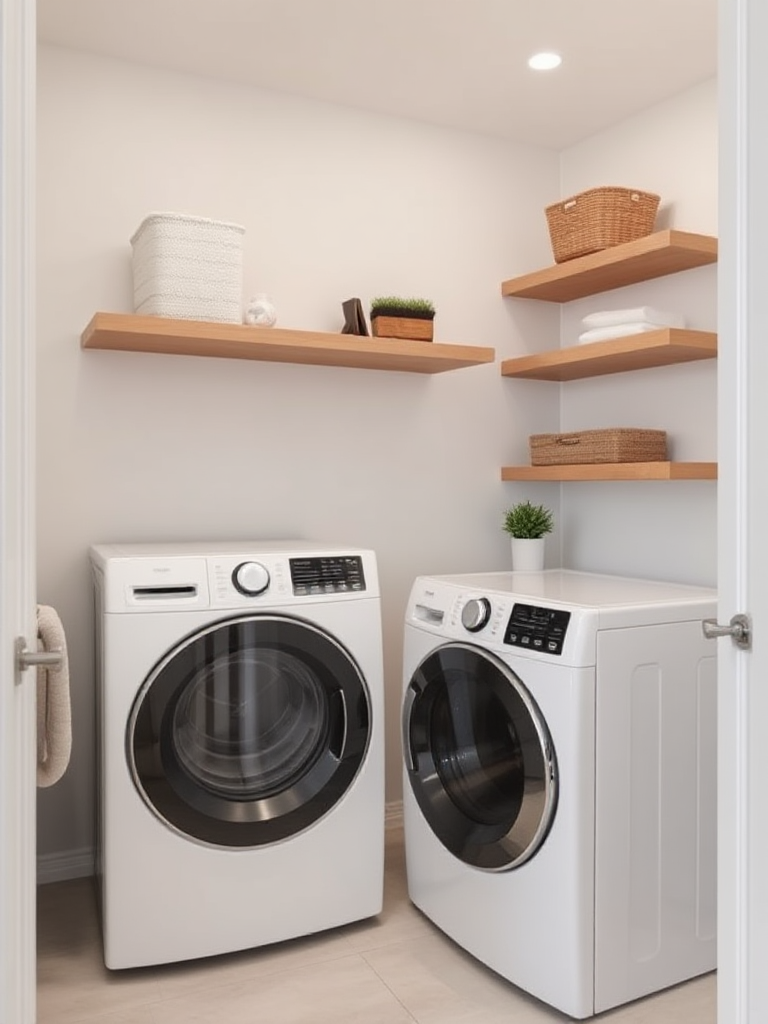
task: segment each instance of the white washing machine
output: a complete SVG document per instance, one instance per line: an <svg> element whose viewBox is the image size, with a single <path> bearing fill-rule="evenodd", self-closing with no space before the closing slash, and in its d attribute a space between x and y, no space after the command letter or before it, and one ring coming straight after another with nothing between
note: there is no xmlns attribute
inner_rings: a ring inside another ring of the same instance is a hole
<svg viewBox="0 0 768 1024"><path fill-rule="evenodd" d="M403 729L405 842L409 894L414 904L459 945L515 985L574 1018L584 1018L716 968L716 646L703 638L701 620L716 615L716 593L710 589L553 569L538 573L502 573L417 578L405 616Z"/></svg>
<svg viewBox="0 0 768 1024"><path fill-rule="evenodd" d="M129 968L197 958L277 942L376 915L382 908L384 847L383 686L380 598L375 554L371 551L294 542L98 546L91 549L97 617L99 775L98 856L105 964L110 968Z"/></svg>

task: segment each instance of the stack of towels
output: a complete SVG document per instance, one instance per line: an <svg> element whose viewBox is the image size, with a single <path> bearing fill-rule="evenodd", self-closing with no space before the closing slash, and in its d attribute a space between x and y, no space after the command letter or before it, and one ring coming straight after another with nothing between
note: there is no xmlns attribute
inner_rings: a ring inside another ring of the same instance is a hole
<svg viewBox="0 0 768 1024"><path fill-rule="evenodd" d="M578 338L579 343L587 343L656 330L668 327L683 328L686 324L682 317L673 313L645 306L636 308L605 311L589 314L582 319L582 324L585 330Z"/></svg>

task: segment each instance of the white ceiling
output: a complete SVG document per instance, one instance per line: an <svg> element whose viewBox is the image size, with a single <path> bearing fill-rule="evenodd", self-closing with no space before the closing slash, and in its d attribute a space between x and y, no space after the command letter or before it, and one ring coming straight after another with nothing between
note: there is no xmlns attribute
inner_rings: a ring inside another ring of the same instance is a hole
<svg viewBox="0 0 768 1024"><path fill-rule="evenodd" d="M496 136L560 150L717 74L717 0L38 0L38 37L42 41L179 71L204 75ZM546 73L529 71L525 61L532 52L551 48L564 56L560 70Z"/></svg>

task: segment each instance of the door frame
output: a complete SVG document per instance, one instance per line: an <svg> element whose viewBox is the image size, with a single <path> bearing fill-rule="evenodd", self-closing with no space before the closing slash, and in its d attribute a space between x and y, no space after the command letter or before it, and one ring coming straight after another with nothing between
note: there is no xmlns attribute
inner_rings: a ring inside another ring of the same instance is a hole
<svg viewBox="0 0 768 1024"><path fill-rule="evenodd" d="M36 686L33 672L17 673L15 639L22 636L29 647L36 649L34 478L34 287L33 230L36 21L35 0L0 0L0 652L0 867L0 1019L18 1024L34 1024L36 1009Z"/></svg>
<svg viewBox="0 0 768 1024"><path fill-rule="evenodd" d="M754 1024L768 1017L768 976L761 961L768 949L768 879L763 867L768 859L768 820L762 787L750 783L768 773L768 751L764 739L768 718L768 652L762 642L768 610L762 570L768 565L768 548L763 521L768 512L768 495L762 454L768 441L763 390L768 377L768 309L764 303L766 259L763 228L768 227L768 200L764 184L768 171L768 140L756 98L768 85L763 49L768 36L768 11L763 0L719 0L719 210L718 335L718 553L719 623L727 625L737 612L750 616L754 638L751 650L740 650L728 636L718 640L719 692L718 715L718 1018L724 1024Z"/></svg>

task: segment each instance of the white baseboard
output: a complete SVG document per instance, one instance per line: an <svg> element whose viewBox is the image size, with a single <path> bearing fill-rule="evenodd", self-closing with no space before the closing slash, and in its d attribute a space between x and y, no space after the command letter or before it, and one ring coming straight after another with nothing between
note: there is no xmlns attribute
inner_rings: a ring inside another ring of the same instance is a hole
<svg viewBox="0 0 768 1024"><path fill-rule="evenodd" d="M94 875L94 851L91 847L57 853L40 855L37 858L37 884L41 885Z"/></svg>
<svg viewBox="0 0 768 1024"><path fill-rule="evenodd" d="M388 802L385 806L385 829L392 829L402 827L403 823L403 803L401 799L400 801Z"/></svg>

